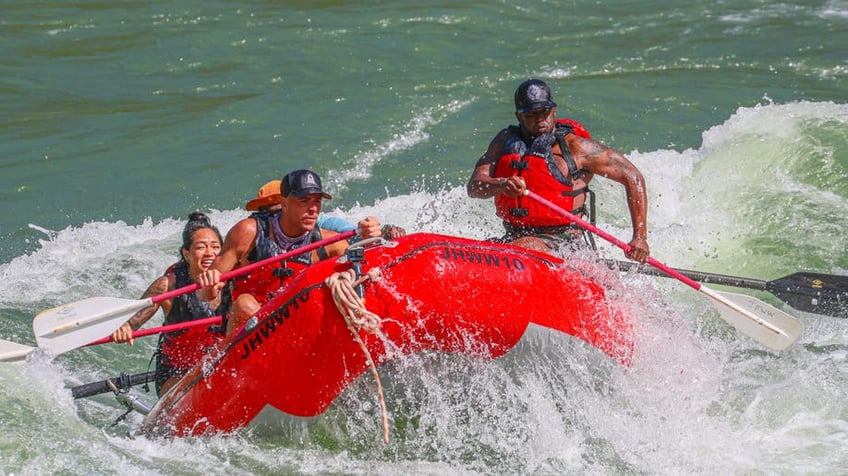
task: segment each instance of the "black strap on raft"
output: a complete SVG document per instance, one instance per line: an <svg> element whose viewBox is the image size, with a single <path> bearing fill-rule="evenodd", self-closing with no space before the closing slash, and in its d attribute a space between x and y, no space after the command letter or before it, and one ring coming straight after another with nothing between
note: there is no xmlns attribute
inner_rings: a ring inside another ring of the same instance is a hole
<svg viewBox="0 0 848 476"><path fill-rule="evenodd" d="M364 260L364 255L365 249L361 246L352 246L347 248L345 255L352 264L352 269L354 270L357 281L362 275L362 263ZM364 289L361 283L355 287L355 292L361 299L364 298Z"/></svg>
<svg viewBox="0 0 848 476"><path fill-rule="evenodd" d="M147 372L131 375L122 372L119 376L113 378L74 387L70 388L74 399L83 398L106 393L114 392L113 386L119 390L127 389L134 386L146 384L155 380L155 371L149 371Z"/></svg>

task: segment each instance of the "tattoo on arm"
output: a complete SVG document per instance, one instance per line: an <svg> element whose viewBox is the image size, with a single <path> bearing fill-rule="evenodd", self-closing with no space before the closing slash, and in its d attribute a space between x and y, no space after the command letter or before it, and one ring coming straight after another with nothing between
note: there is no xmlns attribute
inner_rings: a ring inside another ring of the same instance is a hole
<svg viewBox="0 0 848 476"><path fill-rule="evenodd" d="M158 311L160 304L154 304L137 312L127 321L133 330L137 330L146 322ZM142 299L150 298L164 293L168 291L170 286L170 279L166 276L162 276L151 284L147 290L142 294Z"/></svg>
<svg viewBox="0 0 848 476"><path fill-rule="evenodd" d="M589 147L586 148L586 156L592 160L597 160L601 158L604 153L609 149L604 146L597 141L593 140L584 140L584 144L588 144Z"/></svg>

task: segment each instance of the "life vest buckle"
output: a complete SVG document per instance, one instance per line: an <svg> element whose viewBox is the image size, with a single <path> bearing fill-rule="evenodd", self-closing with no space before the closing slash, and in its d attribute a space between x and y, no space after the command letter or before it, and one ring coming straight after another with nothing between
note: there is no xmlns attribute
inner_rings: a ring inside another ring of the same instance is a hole
<svg viewBox="0 0 848 476"><path fill-rule="evenodd" d="M525 160L519 159L517 160L511 160L510 162L510 166L512 169L519 170L525 170L529 168L529 162Z"/></svg>
<svg viewBox="0 0 848 476"><path fill-rule="evenodd" d="M294 270L287 268L282 267L280 268L276 268L272 270L273 277L274 276L280 278L285 278L290 277L294 274Z"/></svg>
<svg viewBox="0 0 848 476"><path fill-rule="evenodd" d="M514 217L526 217L530 214L528 208L516 207L510 209L510 215Z"/></svg>

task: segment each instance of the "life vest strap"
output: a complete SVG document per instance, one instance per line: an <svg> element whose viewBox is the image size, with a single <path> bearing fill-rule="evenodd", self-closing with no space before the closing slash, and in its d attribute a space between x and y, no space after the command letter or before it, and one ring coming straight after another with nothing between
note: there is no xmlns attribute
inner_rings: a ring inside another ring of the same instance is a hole
<svg viewBox="0 0 848 476"><path fill-rule="evenodd" d="M566 130L558 129L555 132L555 138L560 147L563 158L568 168L572 180L578 180L582 175L585 169L577 169L576 162L567 145L564 139L565 135L573 131L569 126Z"/></svg>
<svg viewBox="0 0 848 476"><path fill-rule="evenodd" d="M590 189L586 186L579 189L577 189L569 191L564 191L560 194L563 196L568 196L575 197L584 193L591 193Z"/></svg>

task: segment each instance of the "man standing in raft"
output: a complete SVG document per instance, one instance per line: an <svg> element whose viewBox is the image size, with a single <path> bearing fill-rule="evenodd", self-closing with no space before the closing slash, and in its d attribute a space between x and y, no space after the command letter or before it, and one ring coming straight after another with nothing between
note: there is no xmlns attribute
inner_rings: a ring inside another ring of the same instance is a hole
<svg viewBox="0 0 848 476"><path fill-rule="evenodd" d="M637 168L620 153L592 139L585 127L570 119L556 119L557 106L546 83L537 79L530 79L520 84L515 92L515 114L520 126L509 126L498 133L478 161L467 185L467 194L473 198L495 198L497 214L503 219L506 233L503 239L517 245L546 252L556 249L558 243L575 243L581 236L592 246L591 236L566 217L525 195L528 189L582 218L592 210L587 208L587 198L593 198L588 185L596 174L620 183L624 186L633 229L628 258L641 263L646 262L650 254L647 238L647 196L644 178Z"/></svg>
<svg viewBox="0 0 848 476"><path fill-rule="evenodd" d="M222 250L210 268L199 275L197 281L202 286L201 297L207 300L214 300L225 283L219 281L221 275L236 268L293 250L330 237L338 233L316 227L323 199L332 199L330 195L323 191L320 177L310 170L295 170L284 177L281 182L281 209L271 214L257 213L236 223L226 236ZM228 333L236 329L260 308L260 304L252 294L245 293L238 296L233 303L227 326ZM288 260L307 265L326 258L343 255L348 246L347 241L338 241L311 252L295 256ZM370 216L358 222L359 238L381 237L381 224L376 218Z"/></svg>

